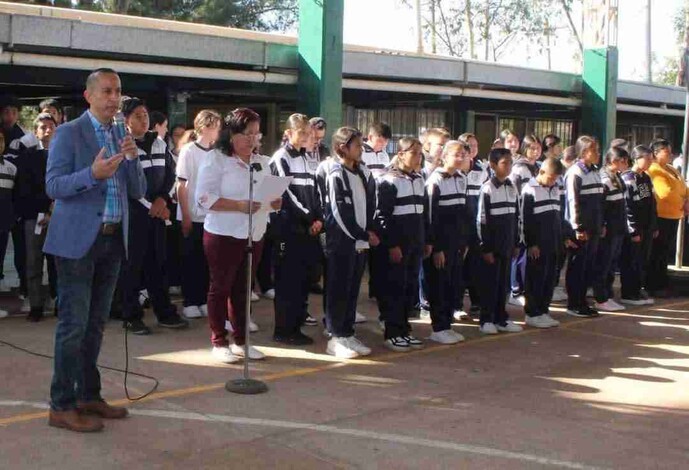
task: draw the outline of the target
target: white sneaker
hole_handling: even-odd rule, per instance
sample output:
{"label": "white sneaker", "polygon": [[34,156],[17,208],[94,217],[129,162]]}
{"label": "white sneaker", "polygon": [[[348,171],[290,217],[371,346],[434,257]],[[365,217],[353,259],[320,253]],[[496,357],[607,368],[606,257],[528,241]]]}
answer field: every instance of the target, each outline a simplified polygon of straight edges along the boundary
{"label": "white sneaker", "polygon": [[639,298],[635,298],[637,299],[631,298],[632,299],[620,298],[620,303],[628,305],[635,305],[633,306],[645,305],[647,304],[645,299]]}
{"label": "white sneaker", "polygon": [[213,347],[211,353],[212,357],[216,360],[223,363],[230,364],[238,362],[240,358],[236,356],[231,352],[229,347]]}
{"label": "white sneaker", "polygon": [[170,286],[168,291],[170,295],[175,295],[177,296],[182,294],[181,287],[179,286]]}
{"label": "white sneaker", "polygon": [[643,299],[645,305],[652,305],[656,302],[655,301],[653,298],[649,297],[645,299]]}
{"label": "white sneaker", "polygon": [[22,303],[20,311],[22,313],[29,313],[31,310],[30,302],[28,298],[24,298],[22,301]]}
{"label": "white sneaker", "polygon": [[[244,358],[245,356],[244,346],[241,346],[233,343],[230,347],[230,353],[239,358]],[[265,359],[265,355],[261,352],[252,346],[249,346],[249,356],[250,360],[261,360]]]}
{"label": "white sneaker", "polygon": [[453,317],[455,321],[459,322],[463,321],[468,320],[470,319],[470,315],[466,312],[462,310],[457,310],[453,312]]}
{"label": "white sneaker", "polygon": [[498,331],[503,332],[511,333],[515,333],[523,331],[522,327],[508,320],[504,326],[500,325],[496,326]]}
{"label": "white sneaker", "polygon": [[207,304],[204,304],[198,307],[201,313],[204,317],[207,317],[208,315],[208,309]]}
{"label": "white sneaker", "polygon": [[463,342],[465,340],[464,336],[457,332],[451,329],[450,332],[454,337],[458,339],[459,342]]}
{"label": "white sneaker", "polygon": [[352,359],[358,357],[359,353],[354,349],[352,344],[347,340],[350,338],[340,337],[333,337],[328,341],[326,350],[327,354],[334,356],[340,359]]}
{"label": "white sneaker", "polygon": [[359,339],[354,336],[350,336],[347,340],[351,348],[355,350],[360,356],[367,356],[371,354],[371,349],[362,343]]}
{"label": "white sneaker", "polygon": [[258,325],[252,321],[250,319],[249,324],[249,330],[251,333],[255,333],[259,331],[260,329]]}
{"label": "white sneaker", "polygon": [[11,287],[9,283],[3,279],[1,280],[0,281],[0,292],[5,293],[9,292],[11,291]]}
{"label": "white sneaker", "polygon": [[492,322],[488,322],[481,325],[480,330],[481,333],[487,335],[494,335],[498,333],[498,331],[495,325],[496,324],[490,323]]}
{"label": "white sneaker", "polygon": [[188,306],[183,308],[183,310],[182,314],[185,318],[189,319],[193,319],[202,318],[203,316],[202,312],[198,306]]}
{"label": "white sneaker", "polygon": [[625,310],[625,307],[619,304],[612,299],[608,299],[607,301],[601,303],[597,302],[595,304],[595,308],[599,310],[606,311],[618,311]]}
{"label": "white sneaker", "polygon": [[253,290],[251,293],[251,302],[256,302],[260,300],[260,298]]}
{"label": "white sneaker", "polygon": [[274,289],[270,289],[265,292],[262,295],[264,298],[272,300],[275,298],[275,291]]}
{"label": "white sneaker", "polygon": [[552,301],[557,302],[561,302],[567,300],[568,297],[565,288],[564,288],[560,286],[556,286],[553,292]]}
{"label": "white sneaker", "polygon": [[384,345],[389,349],[395,352],[407,352],[411,351],[411,347],[408,341],[403,337],[396,337],[385,340]]}
{"label": "white sneaker", "polygon": [[5,318],[9,315],[7,311],[3,310],[0,309],[0,318]]}
{"label": "white sneaker", "polygon": [[355,324],[365,323],[367,320],[367,318],[361,313],[357,311],[355,314]]}
{"label": "white sneaker", "polygon": [[556,327],[560,325],[560,321],[557,320],[548,314],[544,314],[543,316],[547,318],[548,322],[550,323],[552,327]]}
{"label": "white sneaker", "polygon": [[452,330],[441,330],[443,331],[434,332],[427,338],[430,340],[441,344],[445,344],[447,345],[451,344],[455,344],[461,341],[455,334],[453,334]]}
{"label": "white sneaker", "polygon": [[545,329],[554,326],[548,320],[544,314],[539,316],[526,316],[526,322],[525,320],[526,325],[537,328],[541,328]]}
{"label": "white sneaker", "polygon": [[508,304],[515,306],[524,307],[525,305],[525,299],[523,295],[517,296],[516,297],[510,294],[508,300]]}

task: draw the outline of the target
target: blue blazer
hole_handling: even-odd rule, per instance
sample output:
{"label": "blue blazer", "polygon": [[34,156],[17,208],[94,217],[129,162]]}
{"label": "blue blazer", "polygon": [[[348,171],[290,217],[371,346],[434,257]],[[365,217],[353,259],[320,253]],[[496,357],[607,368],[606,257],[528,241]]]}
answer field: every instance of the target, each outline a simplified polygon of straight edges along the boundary
{"label": "blue blazer", "polygon": [[[106,180],[96,180],[92,175],[91,166],[100,149],[92,122],[86,112],[77,119],[59,126],[50,144],[46,176],[46,191],[48,196],[55,201],[55,205],[45,241],[44,252],[49,254],[72,259],[80,259],[86,255],[95,241],[101,226],[106,197]],[[120,192],[121,206],[123,210],[123,229],[122,234],[126,254],[127,250],[128,218],[128,198],[138,199],[144,196],[146,191],[146,182],[141,163],[136,159],[123,161],[115,174],[121,188],[127,189]]]}

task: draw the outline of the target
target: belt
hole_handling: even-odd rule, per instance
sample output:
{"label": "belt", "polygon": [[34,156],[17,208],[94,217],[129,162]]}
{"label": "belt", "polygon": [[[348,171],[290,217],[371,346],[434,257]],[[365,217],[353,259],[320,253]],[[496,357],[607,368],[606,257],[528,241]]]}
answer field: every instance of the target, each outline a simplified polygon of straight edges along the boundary
{"label": "belt", "polygon": [[120,232],[122,225],[121,223],[102,223],[100,229],[100,234],[108,236],[110,236]]}

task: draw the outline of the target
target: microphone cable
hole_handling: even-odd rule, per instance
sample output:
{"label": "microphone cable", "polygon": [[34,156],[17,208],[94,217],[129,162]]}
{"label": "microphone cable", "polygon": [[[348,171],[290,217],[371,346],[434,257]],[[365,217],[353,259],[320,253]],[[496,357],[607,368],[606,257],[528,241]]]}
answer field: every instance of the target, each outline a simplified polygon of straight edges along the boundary
{"label": "microphone cable", "polygon": [[[128,333],[128,328],[124,328],[125,363],[125,369],[100,365],[97,365],[98,369],[116,372],[124,374],[123,385],[127,399],[133,402],[141,400],[153,394],[158,388],[159,384],[159,380],[152,376],[136,372],[129,371]],[[149,391],[137,397],[131,397],[128,388],[128,377],[129,375],[153,381],[153,386]],[[55,356],[36,352],[1,339],[0,344],[32,356],[53,360]]]}

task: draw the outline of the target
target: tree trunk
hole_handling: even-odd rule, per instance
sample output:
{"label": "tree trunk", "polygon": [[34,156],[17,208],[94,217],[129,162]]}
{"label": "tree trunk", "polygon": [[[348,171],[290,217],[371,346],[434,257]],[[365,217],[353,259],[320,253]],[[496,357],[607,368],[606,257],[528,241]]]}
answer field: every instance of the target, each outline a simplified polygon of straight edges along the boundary
{"label": "tree trunk", "polygon": [[477,59],[475,48],[475,40],[471,9],[471,0],[466,0],[465,13],[466,25],[468,32],[469,39],[469,43],[470,59]]}
{"label": "tree trunk", "polygon": [[112,13],[121,14],[127,14],[130,6],[131,0],[112,0]]}
{"label": "tree trunk", "polygon": [[491,18],[489,4],[487,4],[485,11],[485,26],[483,36],[485,42],[484,57],[485,62],[489,60],[490,40],[490,20]]}
{"label": "tree trunk", "polygon": [[581,53],[583,58],[583,53],[584,47],[582,41],[571,16],[571,13],[564,0],[560,0],[560,2],[564,11],[570,27],[571,31],[575,38],[578,44]]}
{"label": "tree trunk", "polygon": [[421,4],[421,0],[416,0],[415,7],[416,5],[416,15],[417,49],[417,53],[422,54],[423,52],[423,40],[422,23]]}
{"label": "tree trunk", "polygon": [[548,70],[552,70],[551,53],[551,33],[548,20],[546,18],[544,26],[544,32],[546,37],[547,53],[547,66]]}
{"label": "tree trunk", "polygon": [[437,25],[436,16],[436,0],[430,0],[431,14],[431,50],[432,54],[437,54],[437,36],[436,29]]}

